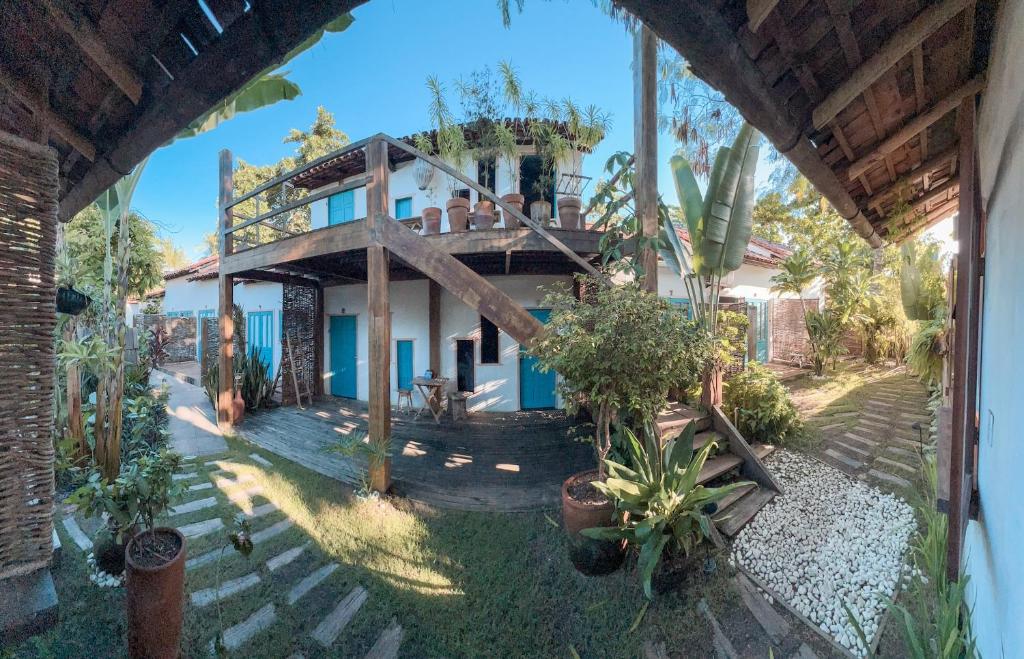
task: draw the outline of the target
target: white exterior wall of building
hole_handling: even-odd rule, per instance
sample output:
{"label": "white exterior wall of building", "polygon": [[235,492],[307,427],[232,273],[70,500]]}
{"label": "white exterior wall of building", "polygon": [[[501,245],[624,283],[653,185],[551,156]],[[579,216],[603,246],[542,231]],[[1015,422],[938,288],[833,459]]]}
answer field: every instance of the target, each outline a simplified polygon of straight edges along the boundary
{"label": "white exterior wall of building", "polygon": [[979,657],[1018,657],[1024,645],[1024,564],[1019,557],[1024,543],[1024,526],[1020,525],[1021,501],[1024,497],[1024,484],[1019,473],[1024,461],[1024,443],[1019,439],[1021,366],[1024,362],[1024,345],[1019,336],[1024,318],[1024,297],[1019,293],[1024,283],[1024,193],[1024,133],[1020,130],[1024,109],[1024,51],[1018,46],[1024,30],[1024,0],[1009,0],[1001,5],[989,67],[989,77],[978,120],[981,191],[987,212],[984,294],[981,345],[980,395],[978,403],[980,431],[977,480],[980,502],[980,519],[969,523],[964,554],[964,568],[969,577],[968,605],[972,608],[972,627],[978,643]]}
{"label": "white exterior wall of building", "polygon": [[[456,342],[459,338],[476,340],[475,359],[475,392],[466,404],[470,411],[514,411],[519,409],[519,377],[518,344],[503,331],[499,332],[500,364],[480,364],[480,328],[479,315],[442,288],[441,303],[441,376],[450,378],[454,384],[456,376]],[[413,373],[421,376],[429,367],[429,326],[428,321],[429,285],[426,280],[392,282],[390,290],[390,303],[392,315],[391,401],[397,405],[397,377],[396,340],[413,340]],[[331,391],[330,315],[356,315],[357,375],[357,399],[368,400],[368,341],[367,287],[362,284],[325,288],[324,349],[324,391]],[[539,308],[543,295],[537,288],[561,281],[570,282],[570,277],[514,275],[488,278],[490,282],[526,308]],[[417,392],[414,399],[417,406],[423,402]]]}
{"label": "white exterior wall of building", "polygon": [[[281,358],[280,324],[282,317],[282,284],[264,282],[245,282],[234,285],[234,302],[247,314],[253,311],[273,311],[274,324],[273,341],[273,366],[275,374]],[[215,278],[189,282],[184,276],[166,281],[163,313],[189,311],[193,317],[201,310],[213,310],[216,314],[219,304],[218,282]]]}

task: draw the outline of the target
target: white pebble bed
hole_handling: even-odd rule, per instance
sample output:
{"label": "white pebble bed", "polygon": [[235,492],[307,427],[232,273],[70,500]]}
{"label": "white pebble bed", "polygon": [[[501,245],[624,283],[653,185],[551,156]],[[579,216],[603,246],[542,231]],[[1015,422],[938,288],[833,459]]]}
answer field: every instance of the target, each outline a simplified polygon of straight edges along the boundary
{"label": "white pebble bed", "polygon": [[882,492],[810,457],[779,449],[766,463],[786,493],[775,498],[736,536],[730,561],[742,565],[794,608],[854,654],[867,654],[842,604],[846,603],[870,641],[876,632],[886,608],[886,598],[892,598],[905,565],[909,541],[917,526],[912,508],[900,498]]}

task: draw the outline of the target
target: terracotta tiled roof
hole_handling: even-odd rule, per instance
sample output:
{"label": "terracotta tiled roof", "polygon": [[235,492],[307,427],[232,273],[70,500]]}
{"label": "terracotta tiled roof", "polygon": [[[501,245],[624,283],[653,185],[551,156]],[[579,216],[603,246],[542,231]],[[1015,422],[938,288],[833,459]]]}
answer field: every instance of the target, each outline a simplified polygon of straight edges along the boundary
{"label": "terracotta tiled roof", "polygon": [[[752,236],[744,255],[744,263],[757,266],[777,268],[784,259],[791,255],[793,250],[783,245]],[[689,244],[688,230],[677,227],[676,232],[681,240]]]}
{"label": "terracotta tiled roof", "polygon": [[219,256],[215,254],[198,260],[180,269],[168,272],[164,276],[165,281],[182,277],[187,277],[189,281],[193,281],[213,278],[218,276]]}

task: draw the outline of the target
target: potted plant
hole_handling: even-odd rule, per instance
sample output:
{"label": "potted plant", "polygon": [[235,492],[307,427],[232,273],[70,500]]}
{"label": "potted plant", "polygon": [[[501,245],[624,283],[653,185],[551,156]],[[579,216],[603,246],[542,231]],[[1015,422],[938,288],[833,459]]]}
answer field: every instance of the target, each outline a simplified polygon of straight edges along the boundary
{"label": "potted plant", "polygon": [[570,167],[567,187],[559,196],[557,200],[559,224],[562,229],[583,229],[582,206],[582,162],[583,154],[592,150],[603,138],[609,127],[608,115],[592,105],[580,109],[570,98],[562,101],[562,116],[566,139],[565,155]]}
{"label": "potted plant", "polygon": [[562,484],[563,520],[570,539],[570,558],[577,569],[586,574],[602,574],[618,569],[624,554],[623,542],[582,536],[582,529],[617,525],[614,501],[595,485],[607,479],[606,460],[614,445],[613,425],[628,421],[637,427],[652,425],[667,402],[667,390],[678,381],[680,372],[691,362],[688,352],[694,343],[687,334],[700,330],[684,322],[683,312],[634,282],[612,287],[595,277],[579,277],[581,287],[589,292],[579,301],[566,286],[557,287],[546,295],[543,305],[553,309],[543,332],[535,338],[529,349],[543,370],[555,370],[560,376],[558,388],[571,413],[579,405],[586,405],[594,422],[593,440],[598,468],[573,475]]}
{"label": "potted plant", "polygon": [[643,443],[628,429],[624,431],[630,467],[611,460],[604,460],[610,476],[606,481],[595,482],[594,487],[614,501],[620,523],[614,527],[602,525],[582,530],[585,537],[612,542],[625,542],[638,551],[638,568],[646,597],[652,598],[652,579],[663,557],[678,558],[687,556],[708,537],[712,522],[709,517],[717,510],[717,502],[739,487],[748,486],[750,482],[736,482],[716,489],[697,484],[699,474],[710,453],[716,448],[716,442],[709,442],[696,452],[692,451],[696,427],[691,421],[675,439],[660,440],[652,433],[645,432]]}
{"label": "potted plant", "polygon": [[[428,198],[433,202],[435,198],[435,190],[430,185],[434,171],[433,166],[422,160],[418,160],[414,166],[416,170],[415,174],[419,189],[427,191]],[[442,210],[435,206],[428,206],[422,210],[421,215],[423,226],[421,235],[436,235],[440,233],[441,218]],[[431,156],[434,152],[434,143],[425,133],[417,133],[414,137],[414,146],[421,151]]]}
{"label": "potted plant", "polygon": [[[456,122],[444,96],[444,87],[436,76],[430,76],[426,82],[431,96],[430,117],[435,132],[437,145],[437,156],[460,172],[464,169],[468,147],[463,126]],[[461,196],[462,183],[456,178],[449,175],[447,181],[450,197],[446,204],[446,210],[448,214],[450,231],[455,232],[467,231],[470,207],[469,200]]]}

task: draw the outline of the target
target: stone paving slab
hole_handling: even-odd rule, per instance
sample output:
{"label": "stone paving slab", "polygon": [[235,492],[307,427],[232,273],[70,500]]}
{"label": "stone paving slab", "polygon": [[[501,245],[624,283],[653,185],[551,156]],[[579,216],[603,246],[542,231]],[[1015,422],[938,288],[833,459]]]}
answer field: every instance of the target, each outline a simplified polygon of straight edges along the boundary
{"label": "stone paving slab", "polygon": [[303,544],[287,550],[267,560],[266,565],[268,570],[272,572],[277,570],[291,563],[304,553],[311,543],[307,542]]}
{"label": "stone paving slab", "polygon": [[908,474],[912,477],[917,474],[917,469],[897,461],[892,460],[881,456],[876,458],[876,467],[878,462],[890,467],[894,467]]}
{"label": "stone paving slab", "polygon": [[253,473],[245,473],[240,475],[236,478],[232,478],[214,475],[219,472],[214,472],[211,476],[211,480],[215,486],[223,490],[224,489],[232,488],[252,482],[258,479]]}
{"label": "stone paving slab", "polygon": [[879,480],[898,487],[905,488],[909,488],[913,485],[908,481],[898,476],[875,469],[870,469],[867,474]]}
{"label": "stone paving slab", "polygon": [[219,548],[207,552],[194,558],[186,560],[185,567],[186,571],[198,568],[216,561],[222,550]]}
{"label": "stone paving slab", "polygon": [[826,455],[848,467],[856,470],[864,466],[861,462],[845,455],[833,449],[826,449],[824,452]]}
{"label": "stone paving slab", "polygon": [[290,519],[285,519],[252,534],[252,540],[254,544],[258,544],[276,536],[286,531],[292,527],[295,523]]}
{"label": "stone paving slab", "polygon": [[[224,646],[229,650],[237,650],[261,631],[268,628],[276,622],[277,618],[274,604],[267,604],[242,622],[225,630],[223,636]],[[210,648],[211,654],[214,649],[214,643],[211,639]]]}
{"label": "stone paving slab", "polygon": [[172,480],[175,482],[192,479],[198,476],[198,472],[189,472],[185,473],[172,474]]}
{"label": "stone paving slab", "polygon": [[367,592],[362,586],[357,586],[321,621],[311,634],[312,638],[325,648],[331,647],[344,628],[351,620],[365,602],[368,596]]}
{"label": "stone paving slab", "polygon": [[186,489],[191,492],[211,489],[215,486],[209,482],[204,482],[199,484],[191,485]]}
{"label": "stone paving slab", "polygon": [[870,452],[865,450],[837,440],[831,440],[829,444],[837,447],[849,453],[866,458],[871,456]]}
{"label": "stone paving slab", "polygon": [[69,515],[63,518],[62,522],[66,530],[80,550],[87,552],[93,548],[93,543],[89,537],[82,531],[73,516]]}
{"label": "stone paving slab", "polygon": [[178,529],[186,538],[193,539],[201,537],[218,530],[224,528],[223,521],[219,518],[214,518],[178,527]]}
{"label": "stone paving slab", "polygon": [[306,594],[318,585],[331,574],[340,567],[338,563],[332,563],[319,568],[301,580],[294,586],[290,590],[287,596],[287,604],[293,605]]}
{"label": "stone paving slab", "polygon": [[238,578],[223,582],[219,588],[213,587],[200,590],[191,593],[190,598],[192,605],[201,608],[257,585],[261,581],[260,576],[254,572]]}
{"label": "stone paving slab", "polygon": [[216,506],[218,503],[216,497],[206,497],[208,498],[199,499],[172,507],[169,512],[169,516],[176,516],[190,513]]}
{"label": "stone paving slab", "polygon": [[257,453],[250,453],[249,456],[252,460],[263,466],[268,467],[272,467],[273,463]]}
{"label": "stone paving slab", "polygon": [[366,659],[396,659],[405,632],[394,617],[387,628],[381,632],[375,643],[366,656]]}
{"label": "stone paving slab", "polygon": [[258,506],[257,506],[248,512],[242,512],[246,517],[253,518],[258,518],[277,511],[280,509],[273,503],[268,503]]}

